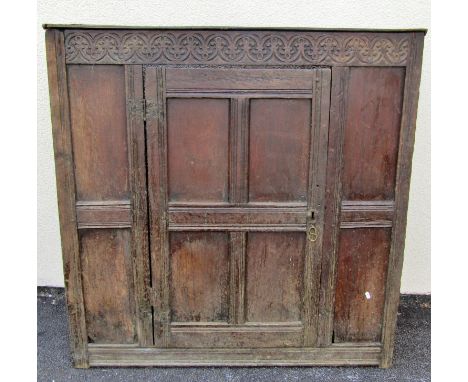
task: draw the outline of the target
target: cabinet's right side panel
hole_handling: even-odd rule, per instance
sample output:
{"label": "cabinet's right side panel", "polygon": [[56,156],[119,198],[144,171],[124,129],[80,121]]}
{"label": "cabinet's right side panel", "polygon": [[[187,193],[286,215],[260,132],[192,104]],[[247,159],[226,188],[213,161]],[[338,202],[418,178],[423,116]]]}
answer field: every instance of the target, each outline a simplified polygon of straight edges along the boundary
{"label": "cabinet's right side panel", "polygon": [[351,67],[334,70],[333,80],[330,143],[332,147],[332,155],[329,161],[328,177],[333,176],[337,179],[328,182],[327,196],[329,235],[325,240],[329,258],[335,259],[334,278],[334,300],[329,313],[332,317],[327,337],[327,330],[323,331],[322,345],[332,343],[381,342],[387,274],[391,245],[395,206],[395,190],[405,77],[405,67]]}

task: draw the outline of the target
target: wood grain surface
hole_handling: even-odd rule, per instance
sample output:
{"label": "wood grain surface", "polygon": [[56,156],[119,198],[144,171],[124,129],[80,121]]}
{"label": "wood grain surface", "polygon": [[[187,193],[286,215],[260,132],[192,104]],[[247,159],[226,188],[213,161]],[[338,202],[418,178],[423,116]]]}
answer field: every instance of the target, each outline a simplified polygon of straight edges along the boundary
{"label": "wood grain surface", "polygon": [[405,237],[406,219],[423,45],[423,32],[227,30],[111,30],[62,28],[46,30],[46,42],[59,208],[72,355],[75,367],[147,365],[370,365],[391,366]]}

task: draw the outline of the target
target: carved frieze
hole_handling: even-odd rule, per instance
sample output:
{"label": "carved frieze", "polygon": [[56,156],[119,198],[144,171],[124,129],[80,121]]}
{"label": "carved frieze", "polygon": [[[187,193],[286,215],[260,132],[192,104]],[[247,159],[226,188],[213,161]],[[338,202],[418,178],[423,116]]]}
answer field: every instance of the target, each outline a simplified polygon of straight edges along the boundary
{"label": "carved frieze", "polygon": [[341,32],[283,31],[246,31],[144,30],[127,31],[119,30],[66,30],[65,36],[66,62],[80,64],[187,64],[220,65],[363,65],[383,66],[406,65],[410,47],[409,34],[403,33],[381,33],[375,32],[363,33]]}

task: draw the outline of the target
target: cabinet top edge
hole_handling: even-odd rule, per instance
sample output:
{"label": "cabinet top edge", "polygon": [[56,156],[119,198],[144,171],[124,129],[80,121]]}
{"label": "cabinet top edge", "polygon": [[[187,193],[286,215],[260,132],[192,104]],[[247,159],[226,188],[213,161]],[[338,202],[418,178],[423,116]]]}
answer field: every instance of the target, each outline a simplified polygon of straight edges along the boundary
{"label": "cabinet top edge", "polygon": [[329,28],[295,27],[258,27],[224,26],[141,26],[102,25],[74,24],[50,24],[46,23],[42,25],[43,29],[67,29],[71,30],[76,29],[101,29],[105,30],[109,29],[120,30],[213,30],[226,31],[233,30],[256,31],[315,31],[338,32],[361,32],[384,33],[402,33],[417,32],[426,34],[428,30],[427,28],[390,29],[390,28],[383,29],[363,28]]}

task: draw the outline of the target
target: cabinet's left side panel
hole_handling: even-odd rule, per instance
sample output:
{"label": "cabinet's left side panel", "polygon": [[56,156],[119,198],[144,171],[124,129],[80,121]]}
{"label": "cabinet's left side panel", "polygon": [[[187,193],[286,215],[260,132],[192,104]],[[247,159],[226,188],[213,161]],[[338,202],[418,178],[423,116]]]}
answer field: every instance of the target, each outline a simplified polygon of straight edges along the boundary
{"label": "cabinet's left side panel", "polygon": [[117,65],[67,65],[64,58],[63,35],[61,31],[49,30],[47,36],[49,74],[57,183],[65,277],[70,320],[71,343],[75,366],[88,367],[87,348],[93,344],[139,344],[145,346],[152,345],[151,306],[146,297],[149,286],[149,267],[147,223],[145,152],[143,112],[142,104],[143,92],[141,67],[128,67]]}

